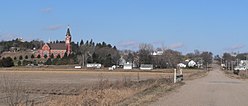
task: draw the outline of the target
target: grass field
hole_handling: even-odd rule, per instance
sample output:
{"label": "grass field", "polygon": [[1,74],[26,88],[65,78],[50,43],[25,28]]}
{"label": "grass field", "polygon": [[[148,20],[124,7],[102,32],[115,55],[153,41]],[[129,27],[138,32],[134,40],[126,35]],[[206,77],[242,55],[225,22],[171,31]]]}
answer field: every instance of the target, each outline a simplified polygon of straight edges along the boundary
{"label": "grass field", "polygon": [[[60,68],[27,68],[24,67],[20,68],[4,68],[0,69],[0,75],[1,83],[0,87],[1,91],[0,96],[2,97],[11,95],[12,96],[18,96],[14,94],[19,92],[23,92],[23,97],[20,96],[20,98],[28,97],[30,103],[41,104],[45,102],[50,104],[59,105],[54,103],[54,101],[66,99],[71,98],[73,102],[73,100],[77,100],[83,102],[79,98],[85,97],[85,95],[101,95],[105,97],[110,96],[113,98],[117,98],[113,101],[109,100],[103,103],[114,104],[119,102],[123,99],[127,98],[149,87],[150,87],[151,83],[145,84],[143,85],[138,83],[141,81],[144,81],[152,79],[161,79],[165,78],[168,79],[172,79],[172,69],[162,70],[145,71],[135,70],[127,72],[123,70],[108,71],[107,69],[96,70],[88,69],[76,69],[70,68],[66,69]],[[198,71],[199,70],[185,70],[183,75],[189,75]],[[93,98],[84,98],[84,103],[92,103],[87,100]],[[105,99],[102,98],[97,100],[102,102],[97,104],[98,105],[103,105],[101,104]],[[139,84],[138,88],[132,86]],[[85,94],[85,92],[90,92],[93,94]],[[2,99],[2,104],[7,101]],[[132,85],[131,87],[126,85],[130,83]],[[21,101],[26,101],[22,99],[19,100]],[[102,95],[103,91],[105,95]],[[117,95],[113,95],[114,92]],[[57,98],[54,100],[55,96]],[[97,105],[93,104],[91,105]]]}

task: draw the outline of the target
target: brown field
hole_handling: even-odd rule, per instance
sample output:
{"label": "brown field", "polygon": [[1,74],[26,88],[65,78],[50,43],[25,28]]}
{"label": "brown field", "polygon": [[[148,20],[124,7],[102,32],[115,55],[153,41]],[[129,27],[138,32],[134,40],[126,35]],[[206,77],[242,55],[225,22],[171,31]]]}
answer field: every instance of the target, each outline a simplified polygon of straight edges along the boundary
{"label": "brown field", "polygon": [[[151,79],[161,79],[163,78],[172,79],[172,70],[155,70],[147,72],[145,71],[134,70],[129,72],[125,72],[122,70],[109,71],[105,69],[97,70],[90,69],[56,68],[27,68],[23,67],[21,68],[4,68],[0,69],[0,78],[2,83],[0,83],[2,87],[0,94],[0,106],[7,101],[3,99],[9,91],[10,94],[17,92],[20,87],[22,89],[18,92],[24,91],[23,95],[28,95],[30,102],[37,104],[43,103],[49,99],[50,103],[49,104],[59,105],[55,104],[51,100],[58,102],[57,100],[61,100],[70,98],[74,100],[80,98],[79,96],[83,94],[86,95],[84,91],[89,92],[97,93],[102,92],[103,88],[108,88],[104,90],[110,94],[114,93],[112,92],[118,93],[112,98],[116,98],[116,95],[120,95],[118,99],[114,101],[108,102],[110,105],[120,101],[150,86],[151,85],[139,85],[142,86],[147,86],[137,89],[132,87],[126,88],[126,82],[137,82],[146,80]],[[185,70],[183,75],[187,75],[196,72],[196,70]],[[114,87],[119,89],[113,89],[113,86],[118,85],[118,87]],[[13,90],[3,90],[7,88]],[[61,99],[52,99],[59,97]],[[67,104],[58,104],[61,105],[69,105]],[[17,90],[13,89],[17,87]],[[102,105],[100,102],[98,105]],[[97,105],[96,103],[91,105]],[[88,102],[83,101],[87,104]],[[90,98],[87,98],[86,101]],[[107,93],[104,94],[107,95]]]}

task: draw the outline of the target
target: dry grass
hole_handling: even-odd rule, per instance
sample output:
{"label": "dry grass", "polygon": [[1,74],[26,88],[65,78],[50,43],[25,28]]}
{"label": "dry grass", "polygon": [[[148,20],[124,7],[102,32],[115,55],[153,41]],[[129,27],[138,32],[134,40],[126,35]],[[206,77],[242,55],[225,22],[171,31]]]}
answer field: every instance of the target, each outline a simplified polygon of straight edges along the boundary
{"label": "dry grass", "polygon": [[[124,72],[96,71],[62,71],[60,68],[55,71],[45,70],[32,71],[30,67],[26,71],[19,71],[27,68],[24,68],[19,70],[14,71],[9,69],[0,71],[0,74],[4,74],[9,76],[13,75],[9,73],[14,73],[22,77],[14,79],[20,81],[18,82],[26,87],[23,94],[33,95],[27,100],[36,105],[41,106],[101,106],[124,105],[140,105],[145,104],[151,102],[155,100],[164,93],[173,89],[176,85],[172,84],[172,73],[167,72],[168,70],[164,71],[146,72]],[[193,70],[194,71],[188,70],[185,73],[186,76],[190,76],[193,72],[195,74],[199,71]],[[43,96],[45,98],[39,98]]]}
{"label": "dry grass", "polygon": [[207,75],[208,75],[208,71],[198,71],[190,73],[185,76],[184,77],[185,80],[192,80],[203,77]]}
{"label": "dry grass", "polygon": [[150,102],[150,100],[154,100],[160,93],[164,92],[171,88],[172,81],[169,79],[164,78],[158,79],[151,79],[140,81],[132,81],[127,77],[123,77],[123,80],[119,81],[111,82],[109,80],[105,79],[101,79],[101,77],[99,77],[99,82],[95,84],[96,85],[92,87],[87,89],[83,89],[79,95],[61,96],[54,96],[51,100],[51,101],[41,104],[38,105],[43,106],[43,105],[50,106],[80,106],[110,106],[117,105],[136,104],[140,104],[148,102]]}
{"label": "dry grass", "polygon": [[80,105],[87,106],[111,106],[117,103],[126,98],[127,98],[140,91],[139,89],[132,87],[130,87],[131,81],[125,77],[120,81],[110,82],[109,80],[105,79],[102,78],[104,77],[99,76],[99,81],[93,86],[88,88],[82,89],[79,95],[73,95],[53,96],[51,100],[45,103],[43,103],[38,105],[42,106],[46,105],[47,106],[82,106]]}
{"label": "dry grass", "polygon": [[248,73],[245,71],[241,71],[240,70],[239,75],[238,75],[235,74],[231,71],[224,70],[225,75],[230,78],[239,79],[245,80],[248,79]]}
{"label": "dry grass", "polygon": [[0,99],[0,102],[1,100],[3,104],[11,106],[19,106],[31,104],[29,102],[29,94],[25,93],[26,89],[24,85],[17,79],[19,78],[14,75],[10,76],[1,75],[0,78],[0,91],[2,95]]}
{"label": "dry grass", "polygon": [[79,95],[75,96],[58,96],[53,98],[52,100],[45,103],[40,104],[37,106],[45,106],[43,105],[50,106],[87,106],[111,106],[122,100],[131,96],[135,93],[138,92],[132,89],[126,89],[128,88],[122,89],[114,89],[108,88],[110,89],[98,90],[86,90]]}

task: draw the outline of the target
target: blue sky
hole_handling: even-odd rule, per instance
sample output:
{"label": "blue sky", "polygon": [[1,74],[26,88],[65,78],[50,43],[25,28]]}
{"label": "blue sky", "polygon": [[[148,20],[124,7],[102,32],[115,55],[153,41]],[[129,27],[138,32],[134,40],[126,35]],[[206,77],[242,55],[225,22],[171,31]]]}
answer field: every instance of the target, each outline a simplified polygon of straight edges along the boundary
{"label": "blue sky", "polygon": [[219,54],[225,52],[248,52],[248,28],[248,1],[246,0],[1,0],[0,13],[0,40],[8,40],[17,37],[23,37],[25,40],[40,39],[48,42],[49,37],[53,40],[64,40],[67,26],[69,24],[71,28],[72,37],[73,41],[88,40],[92,39],[96,42],[100,42],[104,41],[113,45],[115,45],[120,49],[130,49],[137,50],[139,43],[150,43],[157,47],[161,47],[161,46],[177,50],[183,53],[193,52],[196,49],[203,51],[210,51],[216,54]]}

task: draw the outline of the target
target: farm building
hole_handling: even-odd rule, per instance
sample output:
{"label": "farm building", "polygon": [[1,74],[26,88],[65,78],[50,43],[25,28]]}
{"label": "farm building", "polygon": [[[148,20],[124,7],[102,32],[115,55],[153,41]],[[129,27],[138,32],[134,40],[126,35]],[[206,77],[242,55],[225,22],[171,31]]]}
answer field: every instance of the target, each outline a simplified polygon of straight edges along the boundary
{"label": "farm building", "polygon": [[143,70],[152,70],[153,69],[153,65],[151,64],[141,64],[140,69]]}
{"label": "farm building", "polygon": [[89,68],[101,68],[102,65],[100,64],[94,63],[90,63],[92,64],[87,64],[86,67]]}

